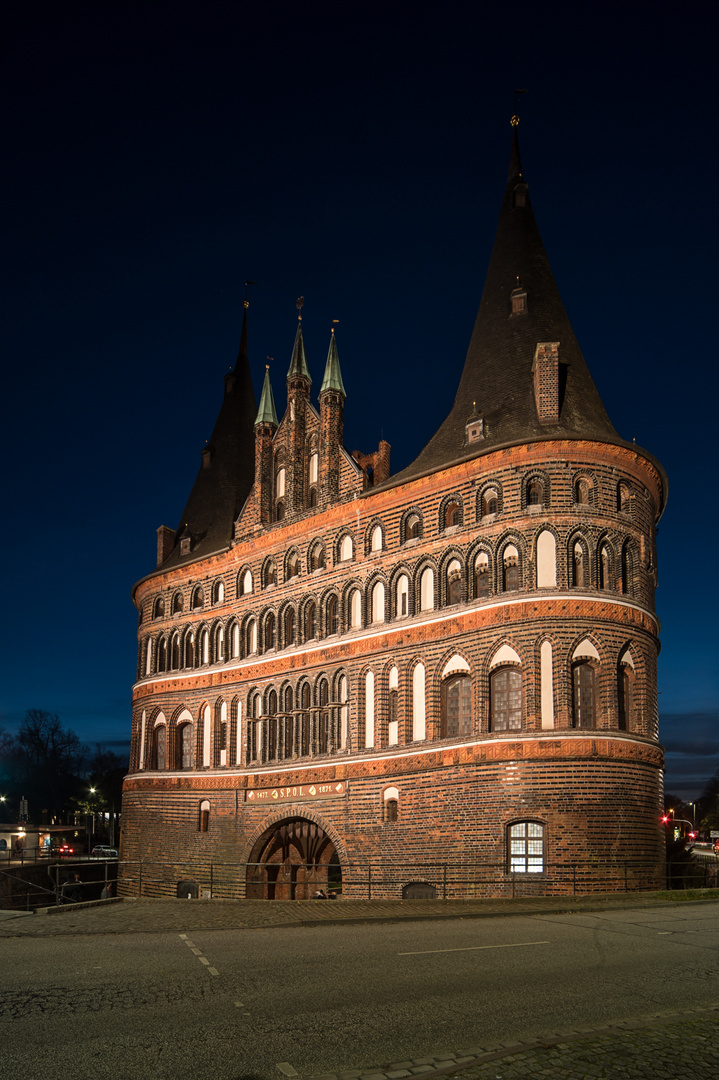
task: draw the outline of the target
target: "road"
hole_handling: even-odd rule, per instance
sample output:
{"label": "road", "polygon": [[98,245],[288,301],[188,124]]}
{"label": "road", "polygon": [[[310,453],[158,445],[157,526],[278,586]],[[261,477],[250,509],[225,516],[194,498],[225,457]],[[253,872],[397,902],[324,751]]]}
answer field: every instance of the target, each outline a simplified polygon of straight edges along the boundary
{"label": "road", "polygon": [[4,939],[0,972],[0,1034],[4,1075],[45,1080],[67,1073],[75,1080],[133,1080],[143,1078],[238,1080],[253,1076],[281,1080],[280,1063],[288,1063],[299,1075],[362,1068],[495,1040],[518,1040],[560,1032],[580,1024],[605,1025],[666,1010],[715,1005],[719,1000],[719,903],[651,909],[439,921],[241,930],[230,930]]}

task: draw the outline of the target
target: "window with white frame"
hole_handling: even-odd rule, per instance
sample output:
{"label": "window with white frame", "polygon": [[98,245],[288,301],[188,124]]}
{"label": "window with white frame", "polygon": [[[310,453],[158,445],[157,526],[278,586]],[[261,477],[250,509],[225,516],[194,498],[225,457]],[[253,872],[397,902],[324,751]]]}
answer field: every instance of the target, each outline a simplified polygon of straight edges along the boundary
{"label": "window with white frame", "polygon": [[544,852],[544,826],[536,822],[524,821],[510,825],[508,829],[508,870],[513,873],[540,873],[544,872],[545,857]]}

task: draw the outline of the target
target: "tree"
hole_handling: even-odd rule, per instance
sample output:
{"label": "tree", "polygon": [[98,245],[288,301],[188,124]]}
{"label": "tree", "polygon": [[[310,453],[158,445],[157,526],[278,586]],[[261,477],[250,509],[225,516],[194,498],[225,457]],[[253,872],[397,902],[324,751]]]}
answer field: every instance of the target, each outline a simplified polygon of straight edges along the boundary
{"label": "tree", "polygon": [[79,777],[87,753],[75,732],[64,727],[57,714],[37,709],[28,709],[23,719],[9,754],[9,769],[14,798],[24,795],[28,798],[31,819],[39,820],[43,811],[56,815],[66,812],[72,799],[77,793],[81,784]]}

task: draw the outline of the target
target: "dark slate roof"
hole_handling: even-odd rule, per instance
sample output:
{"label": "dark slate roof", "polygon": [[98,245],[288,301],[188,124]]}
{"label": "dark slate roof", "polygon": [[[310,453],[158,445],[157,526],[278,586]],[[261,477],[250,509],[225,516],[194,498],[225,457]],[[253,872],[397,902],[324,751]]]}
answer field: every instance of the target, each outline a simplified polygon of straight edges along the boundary
{"label": "dark slate roof", "polygon": [[[164,570],[227,548],[233,536],[233,525],[252,487],[254,480],[254,424],[257,408],[251,379],[247,347],[247,326],[245,309],[240,346],[234,370],[226,376],[223,402],[211,437],[203,452],[203,459],[209,451],[209,465],[201,464],[178,526],[173,551],[158,570]],[[180,555],[180,539],[188,536],[191,540],[189,554]]]}
{"label": "dark slate roof", "polygon": [[[515,126],[508,179],[482,298],[455,400],[449,416],[412,464],[389,481],[393,484],[503,444],[550,437],[597,437],[614,442],[622,442],[608,417],[581,352],[559,294],[534,217],[527,189],[525,205],[515,205],[515,187],[527,184],[523,175]],[[532,369],[535,347],[540,342],[559,342],[560,382],[560,417],[557,425],[540,425],[534,399]],[[465,445],[466,425],[476,403],[476,412],[484,419],[485,439]],[[511,316],[511,293],[519,285],[527,294],[527,314]]]}

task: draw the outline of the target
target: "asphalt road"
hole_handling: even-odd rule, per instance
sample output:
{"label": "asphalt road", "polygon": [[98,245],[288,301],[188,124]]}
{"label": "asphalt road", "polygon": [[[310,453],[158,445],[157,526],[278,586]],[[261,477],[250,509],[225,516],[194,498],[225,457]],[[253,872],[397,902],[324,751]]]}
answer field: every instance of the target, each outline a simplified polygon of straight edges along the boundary
{"label": "asphalt road", "polygon": [[78,1080],[153,1078],[235,1080],[250,1076],[280,1080],[287,1062],[300,1076],[376,1065],[495,1040],[513,1041],[567,1031],[575,1025],[603,1025],[675,1008],[685,1010],[719,1003],[719,904],[706,904],[658,909],[386,924],[326,925],[313,928],[202,931],[3,940],[0,970],[0,1058],[3,1075],[44,1080],[67,1074]]}

